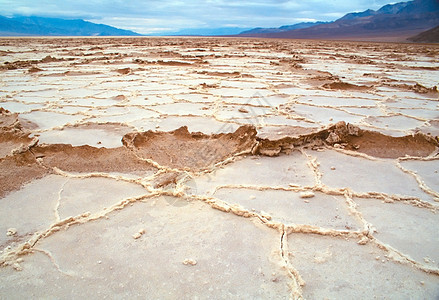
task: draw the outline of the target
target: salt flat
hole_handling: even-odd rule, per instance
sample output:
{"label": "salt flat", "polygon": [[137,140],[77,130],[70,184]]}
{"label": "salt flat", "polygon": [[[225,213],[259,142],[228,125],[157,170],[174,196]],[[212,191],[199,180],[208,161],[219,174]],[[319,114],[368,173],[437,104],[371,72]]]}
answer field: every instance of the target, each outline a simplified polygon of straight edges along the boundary
{"label": "salt flat", "polygon": [[0,249],[0,294],[2,299],[107,297],[114,298],[203,299],[435,299],[439,297],[439,158],[438,154],[439,116],[439,46],[432,45],[218,38],[1,38],[0,43]]}

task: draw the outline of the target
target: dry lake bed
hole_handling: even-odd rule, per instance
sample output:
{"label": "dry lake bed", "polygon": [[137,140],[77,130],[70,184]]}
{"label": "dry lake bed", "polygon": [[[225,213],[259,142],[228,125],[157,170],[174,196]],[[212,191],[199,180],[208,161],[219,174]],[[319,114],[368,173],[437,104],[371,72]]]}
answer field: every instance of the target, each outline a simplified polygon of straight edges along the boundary
{"label": "dry lake bed", "polygon": [[0,299],[44,298],[231,299],[439,299],[439,173],[439,45],[216,38],[1,38],[0,45]]}

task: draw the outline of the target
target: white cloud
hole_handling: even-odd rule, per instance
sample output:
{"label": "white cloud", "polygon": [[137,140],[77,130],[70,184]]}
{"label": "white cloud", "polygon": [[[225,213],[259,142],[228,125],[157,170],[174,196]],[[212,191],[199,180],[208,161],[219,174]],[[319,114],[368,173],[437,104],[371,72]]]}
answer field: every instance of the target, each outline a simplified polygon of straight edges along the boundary
{"label": "white cloud", "polygon": [[181,24],[191,24],[192,28],[197,27],[202,27],[206,25],[202,22],[183,18],[172,18],[174,19],[159,18],[121,17],[105,17],[97,19],[87,19],[87,21],[97,23],[101,23],[116,27],[131,30],[143,34],[154,34],[162,32],[166,32],[175,31],[175,28],[180,28]]}

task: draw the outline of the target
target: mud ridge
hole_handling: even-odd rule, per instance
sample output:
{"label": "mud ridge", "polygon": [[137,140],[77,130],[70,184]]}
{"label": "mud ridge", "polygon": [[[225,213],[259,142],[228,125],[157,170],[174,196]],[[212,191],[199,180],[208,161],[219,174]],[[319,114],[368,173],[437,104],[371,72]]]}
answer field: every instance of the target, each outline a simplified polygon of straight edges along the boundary
{"label": "mud ridge", "polygon": [[37,140],[29,137],[29,133],[24,130],[18,119],[18,113],[12,113],[0,107],[0,158],[17,153],[21,153],[26,151],[32,145],[36,144]]}
{"label": "mud ridge", "polygon": [[49,55],[40,60],[22,60],[11,62],[6,62],[2,65],[0,65],[0,70],[14,70],[32,67],[40,63],[47,63],[64,61],[68,61],[75,60],[72,58],[66,59],[60,58],[56,58]]}
{"label": "mud ridge", "polygon": [[2,183],[0,187],[0,198],[12,191],[17,190],[23,185],[33,180],[41,178],[53,172],[54,167],[69,172],[130,172],[132,173],[150,171],[156,171],[157,169],[147,162],[138,158],[130,151],[126,147],[113,148],[109,149],[105,148],[96,148],[88,145],[74,147],[69,144],[64,144],[38,145],[38,139],[29,137],[30,133],[21,124],[16,113],[12,113],[0,107],[0,180]]}
{"label": "mud ridge", "polygon": [[322,87],[326,89],[335,90],[359,90],[359,91],[363,90],[367,90],[371,88],[372,87],[357,85],[345,82],[339,81],[335,81],[333,82],[324,84]]}
{"label": "mud ridge", "polygon": [[97,148],[87,145],[74,147],[67,144],[55,144],[51,145],[44,145],[33,147],[32,152],[36,158],[40,160],[43,165],[49,168],[58,168],[64,171],[71,172],[133,172],[155,170],[153,166],[146,162],[139,159],[124,147],[114,148]]}
{"label": "mud ridge", "polygon": [[174,168],[198,171],[205,169],[238,153],[251,153],[256,143],[256,138],[257,130],[252,126],[247,125],[239,127],[234,133],[224,133],[209,135],[204,134],[200,132],[190,133],[186,125],[178,129],[170,132],[159,132],[149,131],[141,133],[130,133],[125,135],[122,139],[123,145],[134,152],[138,156],[145,159],[150,159],[162,165]]}
{"label": "mud ridge", "polygon": [[418,133],[402,137],[394,137],[385,135],[381,133],[362,129],[354,125],[341,121],[322,130],[306,134],[300,134],[296,136],[287,136],[277,140],[271,140],[267,138],[258,140],[258,146],[254,153],[263,155],[276,156],[282,153],[288,154],[295,148],[302,146],[320,147],[325,145],[343,149],[350,150],[381,158],[396,158],[406,156],[410,156],[425,157],[437,151],[439,144],[436,138],[422,133]]}
{"label": "mud ridge", "polygon": [[0,143],[3,156],[0,160],[1,178],[4,183],[0,191],[2,196],[11,191],[18,189],[24,184],[34,179],[41,178],[55,168],[68,172],[136,172],[155,171],[162,169],[171,172],[156,177],[155,187],[161,187],[175,183],[180,171],[202,172],[237,155],[248,154],[252,155],[275,156],[291,153],[294,149],[304,147],[319,148],[328,146],[352,151],[380,158],[397,158],[406,156],[425,157],[437,151],[438,143],[435,138],[421,133],[402,137],[392,137],[376,132],[361,129],[353,125],[339,122],[321,130],[309,131],[301,129],[291,130],[288,135],[280,139],[259,138],[255,127],[250,125],[241,126],[234,133],[222,133],[209,135],[199,132],[189,132],[187,126],[168,132],[157,131],[137,132],[125,134],[122,139],[123,147],[113,148],[97,148],[87,145],[75,147],[67,144],[38,145],[37,138],[31,139],[18,122],[18,114],[14,114],[2,109],[0,123],[1,121]]}

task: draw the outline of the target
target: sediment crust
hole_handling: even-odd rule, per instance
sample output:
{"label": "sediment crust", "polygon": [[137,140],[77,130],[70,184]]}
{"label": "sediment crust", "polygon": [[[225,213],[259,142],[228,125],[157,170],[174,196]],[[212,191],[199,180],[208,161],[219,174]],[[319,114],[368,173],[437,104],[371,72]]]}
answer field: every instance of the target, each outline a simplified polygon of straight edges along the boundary
{"label": "sediment crust", "polygon": [[68,144],[55,144],[51,145],[44,145],[33,148],[32,151],[36,158],[41,160],[42,164],[47,167],[51,168],[55,167],[68,172],[131,172],[152,170],[156,169],[151,164],[138,158],[124,147],[114,148],[97,148],[87,145],[74,147]]}
{"label": "sediment crust", "polygon": [[33,180],[44,177],[45,175],[49,174],[48,170],[39,165],[36,160],[34,155],[29,151],[24,152],[26,153],[21,153],[10,156],[0,159],[0,198],[4,197],[7,193],[21,188],[21,186]]}
{"label": "sediment crust", "polygon": [[437,150],[439,145],[437,138],[421,133],[400,137],[396,137],[388,136],[378,132],[360,129],[360,128],[351,124],[343,122],[339,122],[321,130],[310,133],[301,134],[294,136],[288,136],[277,140],[263,139],[259,139],[258,147],[254,153],[263,155],[274,156],[284,153],[288,155],[294,148],[306,145],[318,147],[324,145],[363,153],[374,157],[383,158],[396,158],[406,156],[413,156],[422,157],[429,156]]}
{"label": "sediment crust", "polygon": [[426,157],[438,150],[438,139],[421,133],[402,137],[391,137],[378,132],[363,130],[356,126],[340,122],[319,130],[304,130],[296,127],[288,131],[289,135],[279,139],[259,138],[255,127],[251,125],[240,126],[234,133],[222,133],[209,135],[199,132],[189,132],[187,126],[168,132],[156,131],[136,132],[125,134],[122,139],[123,147],[113,148],[98,148],[86,145],[76,147],[66,144],[38,145],[38,139],[29,137],[29,133],[24,130],[18,120],[18,114],[13,114],[6,110],[0,109],[1,117],[0,145],[7,150],[0,159],[1,178],[3,183],[0,189],[0,197],[9,192],[18,189],[24,184],[53,172],[54,168],[69,172],[138,172],[163,170],[171,172],[171,178],[159,176],[155,185],[161,187],[174,182],[180,171],[200,172],[237,155],[248,154],[253,155],[274,156],[291,153],[295,148],[306,147],[333,147],[362,153],[379,158],[395,158],[409,156]]}
{"label": "sediment crust", "polygon": [[123,145],[134,152],[138,156],[145,159],[150,159],[158,163],[172,168],[185,169],[197,171],[207,168],[212,165],[222,161],[238,153],[250,153],[256,143],[256,136],[257,132],[254,126],[246,125],[240,127],[233,133],[224,133],[208,135],[198,132],[190,133],[186,125],[170,132],[159,132],[149,131],[141,133],[130,133],[125,135],[122,139]]}

